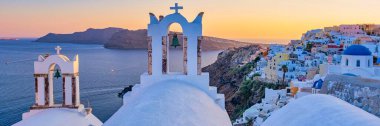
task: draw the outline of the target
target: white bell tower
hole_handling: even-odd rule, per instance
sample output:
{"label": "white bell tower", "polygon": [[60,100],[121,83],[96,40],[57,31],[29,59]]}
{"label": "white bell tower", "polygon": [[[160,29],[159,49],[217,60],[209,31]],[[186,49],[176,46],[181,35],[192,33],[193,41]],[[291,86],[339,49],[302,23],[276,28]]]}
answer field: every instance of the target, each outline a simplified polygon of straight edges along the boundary
{"label": "white bell tower", "polygon": [[[71,62],[69,58],[64,55],[60,54],[61,47],[57,46],[55,55],[38,55],[38,61],[34,61],[34,67],[35,89],[35,104],[30,108],[34,109],[38,109],[59,107],[76,108],[80,105],[79,86],[79,58],[77,54]],[[53,76],[55,71],[59,71],[54,69],[58,65],[62,74],[61,75],[62,79],[62,83],[57,85],[62,85],[63,100],[62,103],[56,104],[54,103],[53,86]]]}
{"label": "white bell tower", "polygon": [[[203,38],[202,35],[202,22],[203,12],[199,13],[195,19],[190,23],[178,10],[184,8],[176,3],[174,7],[169,7],[176,12],[161,18],[158,20],[156,16],[152,13],[150,13],[150,22],[148,25],[148,72],[142,75],[140,79],[141,85],[143,87],[153,85],[163,81],[180,81],[187,84],[201,89],[208,94],[224,109],[224,103],[225,99],[223,94],[218,94],[216,87],[209,86],[209,73],[201,73],[201,43]],[[168,72],[168,60],[177,60],[175,59],[168,59],[169,39],[168,41],[169,27],[174,23],[178,23],[182,27],[183,33],[183,62],[183,72]],[[133,90],[137,90],[140,85],[138,84],[134,86]]]}
{"label": "white bell tower", "polygon": [[184,8],[176,3],[174,7],[169,8],[176,11],[172,14],[168,15],[159,20],[157,18],[154,14],[150,13],[150,24],[148,24],[148,71],[149,75],[155,75],[170,74],[168,71],[167,61],[168,59],[167,53],[169,48],[169,42],[168,38],[169,28],[173,23],[178,23],[182,27],[183,31],[183,73],[176,73],[174,74],[191,75],[201,75],[201,53],[202,31],[202,22],[203,12],[199,13],[193,22],[188,22],[186,18],[177,11]]}

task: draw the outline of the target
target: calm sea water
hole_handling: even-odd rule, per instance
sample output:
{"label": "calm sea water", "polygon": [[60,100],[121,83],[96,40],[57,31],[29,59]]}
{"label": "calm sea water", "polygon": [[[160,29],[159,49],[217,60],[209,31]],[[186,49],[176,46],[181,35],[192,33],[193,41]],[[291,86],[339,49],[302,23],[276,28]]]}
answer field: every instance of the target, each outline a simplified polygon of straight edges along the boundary
{"label": "calm sea water", "polygon": [[[32,40],[19,40],[17,41],[0,41],[0,125],[10,125],[20,121],[23,113],[29,110],[34,101],[34,91],[33,64],[39,54],[44,54],[48,53],[53,54],[55,53],[54,47],[58,45],[63,48],[61,53],[72,59],[75,54],[79,54],[80,68],[80,89],[81,103],[87,106],[88,101],[93,109],[93,114],[99,118],[104,122],[122,105],[122,99],[117,97],[117,93],[128,85],[139,83],[139,77],[143,72],[147,71],[147,54],[146,50],[122,50],[106,49],[101,45],[92,45],[45,43],[30,42]],[[202,67],[212,63],[216,60],[217,55],[220,51],[203,52],[202,61]],[[55,101],[62,101],[61,79],[56,79],[54,87]],[[177,59],[173,64],[172,69],[179,68],[182,54],[179,50],[175,50],[170,53],[170,59]],[[6,62],[12,62],[7,65]]]}

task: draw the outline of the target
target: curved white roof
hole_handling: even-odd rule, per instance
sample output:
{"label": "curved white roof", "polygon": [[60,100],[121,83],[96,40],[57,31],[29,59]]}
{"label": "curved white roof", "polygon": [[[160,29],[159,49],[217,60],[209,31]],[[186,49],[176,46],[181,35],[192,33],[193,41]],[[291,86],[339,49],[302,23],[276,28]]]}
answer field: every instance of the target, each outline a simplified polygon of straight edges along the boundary
{"label": "curved white roof", "polygon": [[262,126],[338,126],[380,126],[380,118],[377,117],[361,109],[350,104],[335,97],[327,95],[317,94],[315,95],[308,95],[293,101],[277,111],[276,111],[264,122]]}
{"label": "curved white roof", "polygon": [[59,108],[49,108],[51,109],[41,110],[42,111],[36,113],[28,118],[24,119],[21,121],[13,125],[14,126],[90,126],[88,125],[97,126],[101,126],[102,124],[103,123],[99,120],[92,114],[85,115],[84,113],[80,112],[79,113],[77,109]]}
{"label": "curved white roof", "polygon": [[230,120],[226,111],[223,109],[216,103],[205,93],[201,90],[190,85],[184,84],[179,81],[172,80],[174,81],[167,81],[154,84],[148,87],[142,87],[142,90],[138,92],[128,92],[137,94],[126,95],[124,96],[129,98],[128,102],[123,105],[110,119],[105,122],[104,126],[231,126]]}

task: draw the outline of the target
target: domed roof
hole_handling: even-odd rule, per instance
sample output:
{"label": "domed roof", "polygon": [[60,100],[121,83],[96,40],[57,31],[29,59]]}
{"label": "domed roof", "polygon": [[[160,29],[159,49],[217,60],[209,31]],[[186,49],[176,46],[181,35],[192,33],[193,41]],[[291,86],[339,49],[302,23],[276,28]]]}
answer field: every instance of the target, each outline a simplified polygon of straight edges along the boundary
{"label": "domed roof", "polygon": [[291,102],[285,106],[271,114],[271,115],[261,126],[336,126],[334,125],[351,126],[357,125],[364,126],[380,126],[380,119],[377,117],[336,97],[328,95],[318,94],[313,94],[302,97]]}
{"label": "domed roof", "polygon": [[344,50],[343,55],[372,55],[371,51],[366,47],[361,45],[352,45],[348,47],[348,48]]}
{"label": "domed roof", "polygon": [[91,113],[87,115],[83,112],[79,112],[78,109],[58,108],[49,108],[51,109],[39,110],[31,110],[31,116],[27,118],[25,118],[21,121],[13,125],[16,126],[87,126],[91,125],[96,126],[101,126],[102,124],[103,123],[92,114]]}
{"label": "domed roof", "polygon": [[180,81],[171,80],[173,81],[169,81],[159,82],[147,87],[140,87],[142,90],[135,90],[125,96],[124,100],[126,100],[121,108],[108,120],[104,124],[104,126],[117,126],[121,125],[130,126],[232,126],[228,115],[224,108],[222,108],[206,93],[202,90]]}

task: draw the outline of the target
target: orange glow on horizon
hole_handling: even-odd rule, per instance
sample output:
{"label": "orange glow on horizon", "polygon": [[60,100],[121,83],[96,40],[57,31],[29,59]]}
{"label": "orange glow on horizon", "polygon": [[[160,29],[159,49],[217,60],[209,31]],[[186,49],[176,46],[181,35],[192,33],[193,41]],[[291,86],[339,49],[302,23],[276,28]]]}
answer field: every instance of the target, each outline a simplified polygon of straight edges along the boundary
{"label": "orange glow on horizon", "polygon": [[10,0],[2,0],[0,3],[0,37],[39,37],[51,32],[54,33],[70,33],[78,31],[83,31],[88,28],[95,28],[118,27],[130,29],[145,29],[149,21],[148,13],[153,12],[156,16],[169,14],[174,12],[168,9],[177,2],[185,9],[179,11],[191,22],[199,12],[205,12],[203,21],[204,35],[226,38],[239,39],[268,39],[272,40],[279,39],[299,39],[302,34],[308,30],[313,29],[342,24],[356,24],[369,23],[380,24],[380,18],[377,13],[377,9],[380,4],[379,0],[320,0],[316,1],[294,0],[289,1],[279,0],[268,0],[264,1],[258,0],[237,0],[233,1],[225,0],[203,0],[181,1],[176,0],[166,1],[135,0],[117,1],[91,0],[83,0],[79,1],[75,0],[55,1],[46,0],[34,1],[22,0],[18,1]]}

